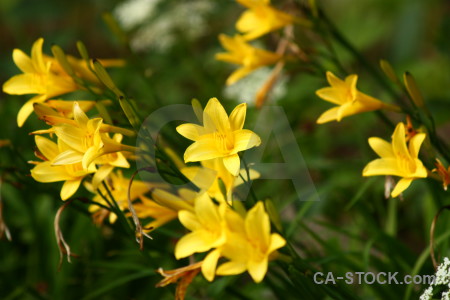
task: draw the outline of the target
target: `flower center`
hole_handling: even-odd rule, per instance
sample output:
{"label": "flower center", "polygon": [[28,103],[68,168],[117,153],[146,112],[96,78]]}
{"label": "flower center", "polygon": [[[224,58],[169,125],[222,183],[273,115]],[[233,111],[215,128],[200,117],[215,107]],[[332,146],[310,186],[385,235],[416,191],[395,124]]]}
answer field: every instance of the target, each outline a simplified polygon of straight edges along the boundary
{"label": "flower center", "polygon": [[214,135],[214,139],[217,149],[221,152],[225,154],[230,152],[234,147],[234,135],[232,134],[228,134],[219,132],[215,132]]}

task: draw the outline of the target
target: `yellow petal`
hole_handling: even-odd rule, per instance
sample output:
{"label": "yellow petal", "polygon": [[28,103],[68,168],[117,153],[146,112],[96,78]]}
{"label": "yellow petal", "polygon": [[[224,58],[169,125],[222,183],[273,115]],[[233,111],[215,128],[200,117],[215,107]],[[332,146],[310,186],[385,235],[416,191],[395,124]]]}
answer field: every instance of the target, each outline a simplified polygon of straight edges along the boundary
{"label": "yellow petal", "polygon": [[190,140],[196,141],[200,135],[202,135],[206,133],[203,127],[195,124],[188,123],[180,125],[176,128],[177,132],[184,137]]}
{"label": "yellow petal", "polygon": [[234,176],[238,176],[240,169],[240,159],[238,154],[234,154],[223,158],[223,161],[224,165],[229,172]]}
{"label": "yellow petal", "polygon": [[106,179],[107,176],[111,173],[114,168],[113,166],[107,165],[102,165],[97,171],[93,177],[92,182],[92,186],[94,190],[96,190],[101,182]]}
{"label": "yellow petal", "polygon": [[230,126],[228,116],[225,110],[218,100],[217,98],[211,98],[208,102],[203,112],[203,118],[204,126],[207,130],[214,129],[220,132],[226,132],[230,130]]}
{"label": "yellow petal", "polygon": [[316,91],[316,95],[324,100],[325,100],[334,104],[340,105],[344,103],[346,99],[342,97],[341,93],[339,93],[337,89],[333,87],[326,87],[320,89]]}
{"label": "yellow petal", "polygon": [[19,127],[22,127],[24,123],[32,112],[33,112],[34,107],[33,106],[35,103],[40,102],[45,100],[45,97],[37,96],[36,96],[26,102],[21,108],[17,116],[17,122]]}
{"label": "yellow petal", "polygon": [[35,41],[32,47],[31,56],[31,60],[32,60],[36,70],[39,72],[46,72],[47,70],[46,65],[45,65],[42,51],[42,47],[44,42],[44,38],[40,38],[36,41]]}
{"label": "yellow petal", "polygon": [[370,137],[368,141],[371,147],[380,157],[385,158],[393,158],[395,157],[392,149],[392,145],[386,141],[380,138],[376,137]]}
{"label": "yellow petal", "polygon": [[232,154],[233,154],[255,147],[259,146],[261,144],[261,140],[259,136],[251,130],[243,129],[234,132],[234,136],[235,142],[234,148],[231,153]]}
{"label": "yellow petal", "polygon": [[185,162],[192,162],[211,159],[223,156],[221,152],[218,151],[215,143],[213,137],[209,137],[205,135],[202,138],[195,142],[187,148],[184,154],[184,158]]}
{"label": "yellow petal", "polygon": [[230,125],[232,131],[239,130],[243,128],[246,116],[247,103],[243,103],[235,107],[235,108],[230,115],[229,119]]}
{"label": "yellow petal", "polygon": [[73,177],[69,175],[63,166],[51,166],[51,162],[42,162],[37,165],[31,170],[31,174],[34,179],[39,182],[55,182],[69,180],[73,180]]}
{"label": "yellow petal", "polygon": [[397,184],[394,189],[391,193],[391,196],[394,198],[401,194],[402,192],[408,188],[413,180],[414,179],[406,178],[402,178]]}
{"label": "yellow petal", "polygon": [[380,158],[382,159],[377,159],[372,161],[364,168],[362,176],[369,176],[390,175],[402,177],[404,174],[400,168],[398,166],[397,160],[394,158]]}
{"label": "yellow petal", "polygon": [[203,262],[201,266],[202,273],[207,280],[211,282],[214,278],[216,270],[217,263],[219,258],[221,254],[219,250],[217,249],[208,254],[203,261]]}
{"label": "yellow petal", "polygon": [[227,86],[234,84],[236,82],[246,76],[250,73],[255,70],[255,68],[245,67],[241,67],[235,71],[227,78],[226,83]]}
{"label": "yellow petal", "polygon": [[268,249],[270,244],[270,221],[268,216],[264,209],[264,205],[260,200],[253,208],[249,210],[245,219],[245,228],[249,239],[260,245],[266,249]]}
{"label": "yellow petal", "polygon": [[62,200],[66,200],[72,196],[78,189],[80,185],[81,181],[81,179],[76,179],[78,180],[69,180],[64,183],[60,194]]}
{"label": "yellow petal", "polygon": [[92,146],[85,152],[82,159],[82,163],[83,169],[87,170],[91,164],[96,158],[100,156],[100,152],[99,151],[100,149],[94,146]]}
{"label": "yellow petal", "polygon": [[202,228],[202,226],[198,219],[196,215],[189,211],[183,210],[178,212],[178,217],[183,226],[192,231]]}
{"label": "yellow petal", "polygon": [[414,136],[414,138],[413,136],[409,142],[409,151],[412,158],[417,158],[422,144],[426,137],[426,134],[424,133],[419,133]]}
{"label": "yellow petal", "polygon": [[216,273],[218,275],[223,275],[227,276],[228,275],[235,275],[243,273],[247,268],[246,264],[242,262],[236,261],[230,261],[224,263],[217,268]]}
{"label": "yellow petal", "polygon": [[189,233],[182,237],[178,242],[175,247],[175,257],[178,259],[186,257],[195,253],[199,253],[207,251],[211,248],[211,244],[210,244],[208,239],[205,238],[203,231],[195,231],[190,233]]}
{"label": "yellow petal", "polygon": [[56,166],[57,165],[66,165],[78,163],[82,161],[83,157],[82,153],[72,150],[67,150],[65,151],[60,153],[53,159],[52,164],[52,165]]}
{"label": "yellow petal", "polygon": [[392,139],[392,145],[394,153],[398,156],[409,157],[410,157],[410,155],[406,145],[405,129],[404,125],[401,121],[400,123],[398,123],[393,134]]}
{"label": "yellow petal", "polygon": [[25,54],[22,50],[18,49],[14,49],[13,52],[13,60],[14,62],[20,70],[24,73],[33,73],[36,71],[35,70],[31,61],[31,60],[28,55]]}
{"label": "yellow petal", "polygon": [[81,109],[79,104],[75,101],[73,104],[73,113],[75,121],[84,127],[87,126],[89,119],[83,110]]}
{"label": "yellow petal", "polygon": [[280,235],[276,233],[272,233],[271,236],[269,250],[268,248],[267,254],[269,254],[278,249],[286,245],[286,242],[284,238]]}
{"label": "yellow petal", "polygon": [[250,260],[248,263],[248,271],[253,280],[257,283],[261,282],[267,272],[268,266],[268,258],[266,257],[260,261],[256,261]]}
{"label": "yellow petal", "polygon": [[176,211],[185,210],[189,211],[193,211],[193,206],[184,199],[177,197],[174,195],[161,189],[158,188],[152,191],[152,197],[158,204]]}
{"label": "yellow petal", "polygon": [[317,124],[321,124],[332,121],[337,120],[338,110],[339,112],[340,107],[338,106],[339,107],[334,107],[328,110],[321,114],[321,115],[316,122]]}
{"label": "yellow petal", "polygon": [[74,127],[66,124],[59,124],[61,125],[54,126],[55,132],[58,137],[59,138],[66,144],[70,147],[80,152],[83,152],[87,149],[83,149],[86,148],[82,144],[82,137],[84,137],[86,133],[86,132],[79,128]]}
{"label": "yellow petal", "polygon": [[35,137],[35,142],[37,147],[42,154],[49,160],[51,160],[58,155],[59,152],[58,147],[54,142],[44,137],[37,135]]}
{"label": "yellow petal", "polygon": [[42,81],[41,75],[37,74],[29,73],[22,74],[16,75],[11,78],[3,84],[3,92],[14,95],[35,94],[45,94],[46,90],[44,85]]}
{"label": "yellow petal", "polygon": [[208,224],[209,226],[213,226],[218,224],[221,222],[221,218],[218,212],[217,206],[213,202],[208,195],[204,193],[196,198],[195,203],[195,211],[197,216],[199,220],[202,224]]}

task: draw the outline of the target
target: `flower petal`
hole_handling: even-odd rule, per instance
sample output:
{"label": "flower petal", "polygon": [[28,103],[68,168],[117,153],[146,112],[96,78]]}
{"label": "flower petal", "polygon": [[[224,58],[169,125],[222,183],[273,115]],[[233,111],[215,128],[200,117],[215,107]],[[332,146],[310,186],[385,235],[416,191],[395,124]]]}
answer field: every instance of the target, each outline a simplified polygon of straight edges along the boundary
{"label": "flower petal", "polygon": [[363,171],[363,176],[369,176],[390,175],[402,177],[403,177],[404,173],[402,171],[398,166],[397,161],[395,158],[380,158],[382,159],[378,159],[374,160],[367,164]]}
{"label": "flower petal", "polygon": [[220,250],[216,249],[215,250],[209,253],[205,258],[201,266],[201,269],[204,276],[209,282],[213,281],[215,275],[217,263],[219,258],[221,254]]}
{"label": "flower petal", "polygon": [[210,135],[205,135],[187,148],[184,154],[184,158],[185,162],[192,162],[211,159],[221,157],[223,156],[221,152],[218,151],[213,137],[209,134]]}
{"label": "flower petal", "polygon": [[92,188],[96,191],[98,187],[101,182],[111,173],[114,168],[113,166],[109,165],[102,165],[97,171],[93,177],[92,182]]}
{"label": "flower petal", "polygon": [[221,218],[218,212],[218,208],[209,197],[206,193],[202,193],[195,201],[195,212],[197,216],[199,221],[204,225],[215,227],[220,224]]}
{"label": "flower petal", "polygon": [[50,140],[44,137],[37,135],[35,137],[35,142],[39,150],[44,156],[46,159],[51,160],[58,155],[59,152],[57,144]]}
{"label": "flower petal", "polygon": [[256,261],[250,260],[248,263],[248,271],[253,280],[257,283],[261,282],[267,272],[268,266],[268,259],[269,258],[265,257],[260,261]]}
{"label": "flower petal", "polygon": [[77,151],[71,150],[67,150],[65,151],[60,153],[53,159],[52,164],[52,165],[56,166],[57,165],[66,165],[73,164],[81,162],[83,158],[83,154]]}
{"label": "flower petal", "polygon": [[211,98],[208,102],[203,112],[203,117],[204,127],[208,130],[212,129],[221,132],[226,132],[230,130],[230,126],[228,116],[225,110],[218,100],[217,98]]}
{"label": "flower petal", "polygon": [[391,197],[395,198],[396,197],[402,193],[402,192],[408,188],[413,180],[414,179],[408,178],[402,178],[397,184],[394,189],[391,193]]}
{"label": "flower petal", "polygon": [[426,137],[426,134],[424,133],[419,133],[414,136],[413,136],[409,142],[409,151],[412,158],[417,158],[422,144]]}
{"label": "flower petal", "polygon": [[410,157],[410,155],[406,145],[405,129],[404,125],[402,122],[398,123],[392,136],[392,145],[395,155],[400,156],[406,157]]}
{"label": "flower petal", "polygon": [[233,176],[237,176],[239,175],[240,167],[240,159],[238,154],[234,154],[223,158],[223,163],[226,168]]}
{"label": "flower petal", "polygon": [[152,191],[152,197],[154,201],[163,206],[171,209],[176,211],[185,210],[189,211],[193,211],[193,208],[191,204],[190,204],[185,200],[170,193],[158,188],[156,188],[156,189]]}
{"label": "flower petal", "polygon": [[235,275],[243,273],[247,268],[246,264],[244,262],[236,261],[230,261],[222,264],[217,268],[216,273],[218,275]]}
{"label": "flower petal", "polygon": [[81,126],[86,127],[89,120],[89,119],[78,103],[78,102],[75,101],[73,104],[73,112],[74,120],[81,125]]}
{"label": "flower petal", "polygon": [[247,105],[246,103],[242,103],[236,107],[235,108],[230,115],[229,119],[231,128],[232,131],[239,130],[243,128],[246,116]]}
{"label": "flower petal", "polygon": [[259,146],[261,144],[261,140],[259,136],[251,130],[243,129],[234,132],[234,136],[235,142],[234,148],[231,153],[232,154],[249,149],[255,147]]}
{"label": "flower petal", "polygon": [[249,210],[245,219],[245,227],[247,235],[250,240],[255,242],[259,244],[263,249],[268,249],[270,245],[270,221],[268,216],[264,209],[264,205],[260,200],[253,208]]}
{"label": "flower petal", "polygon": [[328,110],[321,114],[321,115],[316,122],[317,124],[321,124],[336,120],[337,120],[338,112],[340,108],[340,106],[336,107],[334,107]]}
{"label": "flower petal", "polygon": [[76,179],[78,180],[69,180],[64,183],[60,194],[62,200],[66,200],[75,194],[79,187],[81,182],[81,179]]}
{"label": "flower petal", "polygon": [[267,254],[269,254],[278,249],[286,245],[286,242],[284,238],[280,235],[276,233],[272,233],[270,239],[270,244]]}
{"label": "flower petal", "polygon": [[182,210],[178,212],[178,217],[183,226],[192,231],[202,228],[202,226],[199,220],[195,214],[189,211],[185,210]]}
{"label": "flower petal", "polygon": [[203,127],[196,124],[188,123],[187,124],[183,124],[177,127],[176,130],[179,134],[186,138],[190,140],[196,141],[199,137],[200,136],[206,133]]}
{"label": "flower petal", "polygon": [[178,242],[175,247],[175,257],[178,259],[186,257],[195,253],[199,253],[207,251],[211,248],[211,245],[209,239],[205,238],[204,232],[202,230],[198,230],[187,234],[181,238]]}
{"label": "flower petal", "polygon": [[395,158],[394,153],[392,149],[392,145],[388,142],[380,138],[376,137],[370,137],[368,141],[371,147],[380,157],[385,158]]}
{"label": "flower petal", "polygon": [[34,73],[35,71],[31,60],[29,56],[25,54],[22,50],[18,49],[14,49],[12,55],[14,63],[15,63],[20,70],[24,73]]}
{"label": "flower petal", "polygon": [[37,165],[31,170],[31,174],[34,179],[39,182],[55,182],[69,180],[73,180],[74,178],[68,174],[64,166],[51,166],[51,162],[42,162]]}

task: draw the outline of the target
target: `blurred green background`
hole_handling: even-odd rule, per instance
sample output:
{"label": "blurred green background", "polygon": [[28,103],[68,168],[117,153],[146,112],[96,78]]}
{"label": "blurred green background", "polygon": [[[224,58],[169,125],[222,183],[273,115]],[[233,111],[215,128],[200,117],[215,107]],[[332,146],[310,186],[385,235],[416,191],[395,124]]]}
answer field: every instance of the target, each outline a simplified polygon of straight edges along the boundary
{"label": "blurred green background", "polygon": [[[255,189],[261,198],[271,197],[285,220],[284,225],[300,253],[316,266],[341,274],[350,271],[396,271],[410,275],[427,243],[431,220],[439,207],[450,202],[448,194],[441,191],[440,184],[417,181],[404,193],[405,201],[395,201],[396,217],[389,215],[388,201],[384,199],[384,177],[361,178],[363,166],[375,157],[366,140],[373,135],[388,139],[392,133],[371,112],[351,117],[340,122],[316,126],[315,119],[331,106],[315,96],[315,90],[326,85],[324,74],[286,71],[271,102],[284,107],[321,201],[303,202],[297,200],[289,180],[255,182]],[[37,37],[45,37],[44,52],[50,54],[50,46],[57,43],[68,53],[77,56],[76,41],[83,40],[93,58],[130,58],[128,66],[110,71],[116,84],[137,101],[143,117],[164,104],[187,103],[195,97],[205,104],[210,97],[221,98],[228,112],[240,101],[250,102],[248,129],[257,114],[251,100],[267,71],[263,70],[234,87],[224,88],[224,82],[234,67],[214,60],[214,54],[222,51],[217,38],[219,33],[235,34],[234,23],[244,9],[233,1],[194,0],[190,1],[158,0],[111,1],[1,0],[0,5],[0,83],[19,73],[11,58],[12,49],[19,48],[28,53]],[[168,269],[186,265],[187,259],[177,263],[173,255],[173,246],[183,231],[175,222],[153,233],[154,240],[146,240],[144,255],[139,252],[138,245],[115,224],[96,227],[92,222],[85,206],[77,201],[63,213],[61,225],[65,238],[79,258],[73,258],[71,265],[65,261],[58,272],[59,255],[54,235],[53,217],[62,203],[59,197],[60,184],[42,184],[33,181],[29,174],[30,166],[26,161],[34,159],[34,141],[29,132],[45,127],[34,115],[19,129],[16,124],[17,112],[29,96],[13,96],[0,93],[0,140],[10,140],[12,145],[0,148],[0,171],[4,221],[11,231],[12,241],[0,240],[0,299],[172,299],[175,287],[157,288],[153,286],[162,278],[154,272],[159,266]],[[437,122],[440,135],[448,141],[450,134],[450,39],[450,3],[445,0],[387,0],[333,1],[317,1],[330,18],[351,42],[375,65],[383,58],[391,62],[399,75],[407,70],[413,73]],[[188,292],[188,299],[297,299],[296,289],[274,294],[279,270],[268,274],[267,284],[255,285],[247,275],[219,278],[210,285],[199,275]],[[349,72],[359,73],[358,89],[388,102],[393,101],[345,50],[335,45],[337,55]],[[351,286],[362,299],[401,299],[408,286]],[[102,17],[103,13],[112,13],[126,33],[133,55],[106,25]],[[450,221],[442,216],[435,235],[445,234]],[[434,273],[430,261],[426,260],[420,272],[425,275]],[[448,255],[449,242],[440,245],[441,256]],[[411,300],[425,287],[413,287]],[[271,38],[263,39],[269,49],[274,46]],[[289,5],[289,1],[272,1],[276,5]],[[76,196],[91,197],[90,193],[81,191]],[[266,156],[277,160],[276,150]],[[321,49],[320,45],[300,46]],[[394,121],[404,121],[393,114]],[[333,70],[331,61],[324,64]]]}

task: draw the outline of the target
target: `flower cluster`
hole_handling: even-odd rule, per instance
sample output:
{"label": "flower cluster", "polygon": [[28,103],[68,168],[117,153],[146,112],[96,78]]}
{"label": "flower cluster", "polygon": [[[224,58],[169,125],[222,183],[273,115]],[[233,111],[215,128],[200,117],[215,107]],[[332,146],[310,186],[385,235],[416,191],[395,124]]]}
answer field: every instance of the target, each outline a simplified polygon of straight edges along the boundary
{"label": "flower cluster", "polygon": [[232,37],[223,34],[219,35],[219,40],[222,45],[228,52],[216,54],[216,59],[241,66],[228,77],[226,84],[230,86],[258,68],[275,64],[278,66],[269,78],[267,82],[258,93],[256,101],[257,106],[261,106],[269,89],[275,82],[281,70],[283,62],[285,58],[285,41],[283,41],[283,45],[278,48],[276,52],[268,51],[254,46],[248,43],[267,34],[281,29],[294,24],[299,24],[307,27],[311,25],[309,21],[305,19],[296,17],[277,9],[270,4],[270,0],[238,0],[236,1],[247,8],[236,22],[236,29],[240,32]]}

